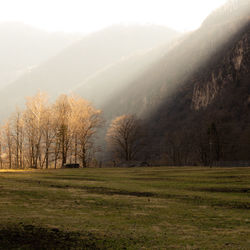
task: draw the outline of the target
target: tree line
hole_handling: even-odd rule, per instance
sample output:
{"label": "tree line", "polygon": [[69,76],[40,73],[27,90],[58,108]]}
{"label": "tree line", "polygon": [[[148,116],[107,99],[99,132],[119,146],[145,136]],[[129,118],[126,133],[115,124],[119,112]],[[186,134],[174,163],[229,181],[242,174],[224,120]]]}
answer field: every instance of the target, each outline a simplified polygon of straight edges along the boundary
{"label": "tree line", "polygon": [[[35,96],[27,98],[25,108],[22,110],[18,108],[5,122],[0,128],[0,168],[20,169],[27,168],[58,168],[63,167],[67,164],[76,164],[82,167],[89,167],[90,163],[96,161],[94,156],[99,149],[95,146],[95,141],[98,130],[103,126],[104,122],[101,111],[95,108],[87,101],[80,97],[72,95],[61,95],[51,104],[46,93],[38,92]],[[165,165],[211,165],[222,160],[245,160],[243,156],[236,157],[237,151],[235,145],[230,142],[230,131],[225,128],[221,129],[213,122],[208,126],[202,125],[203,129],[198,129],[192,133],[192,131],[187,129],[178,130],[170,130],[162,135],[162,140],[156,142],[153,140],[155,131],[149,131],[144,121],[139,119],[134,115],[127,114],[114,118],[107,129],[106,138],[107,149],[104,149],[110,160],[117,163],[121,162],[138,161],[159,163],[163,160]],[[248,150],[249,142],[241,145],[246,150]],[[238,152],[244,154],[243,149],[239,149]]]}
{"label": "tree line", "polygon": [[[47,94],[39,91],[35,96],[27,97],[24,109],[16,108],[16,110],[4,123],[0,128],[0,168],[20,169],[29,168],[41,169],[56,168],[60,168],[65,166],[65,164],[78,164],[82,167],[87,167],[93,162],[96,151],[100,150],[95,146],[95,141],[98,130],[103,126],[104,122],[101,110],[95,109],[89,102],[78,96],[61,94],[53,103],[50,102]],[[123,115],[116,118],[111,122],[106,135],[107,148],[111,155],[112,159],[123,161],[130,161],[135,160],[138,153],[141,149],[143,136],[142,122],[134,115]]]}
{"label": "tree line", "polygon": [[93,141],[98,128],[102,125],[102,120],[101,111],[96,109],[88,102],[80,97],[64,95],[59,96],[54,103],[50,104],[47,94],[40,92],[34,96],[27,98],[26,104],[23,110],[17,108],[15,112],[7,119],[1,128],[0,133],[0,168],[25,168],[29,167],[36,168],[62,167],[67,163],[81,163],[82,167],[87,167],[92,159],[95,149]]}

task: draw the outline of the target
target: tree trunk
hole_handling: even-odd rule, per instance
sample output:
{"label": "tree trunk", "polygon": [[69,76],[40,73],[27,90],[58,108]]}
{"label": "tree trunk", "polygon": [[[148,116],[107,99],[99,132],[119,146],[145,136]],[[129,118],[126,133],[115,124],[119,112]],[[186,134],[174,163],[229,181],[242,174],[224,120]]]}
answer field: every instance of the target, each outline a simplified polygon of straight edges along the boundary
{"label": "tree trunk", "polygon": [[83,168],[86,168],[87,166],[86,158],[86,154],[85,147],[83,147],[82,150],[82,164]]}
{"label": "tree trunk", "polygon": [[75,156],[75,164],[77,164],[77,134],[75,137],[75,148],[74,149],[75,153],[74,151],[75,155],[74,158]]}

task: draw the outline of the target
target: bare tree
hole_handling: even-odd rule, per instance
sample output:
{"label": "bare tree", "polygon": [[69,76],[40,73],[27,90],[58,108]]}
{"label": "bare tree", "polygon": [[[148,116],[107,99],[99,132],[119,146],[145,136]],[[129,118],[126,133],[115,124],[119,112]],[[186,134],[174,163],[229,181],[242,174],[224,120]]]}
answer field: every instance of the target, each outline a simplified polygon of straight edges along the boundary
{"label": "bare tree", "polygon": [[42,166],[43,168],[45,162],[45,167],[48,168],[49,166],[49,161],[52,145],[55,140],[56,136],[56,122],[53,113],[55,112],[54,111],[53,107],[49,106],[48,106],[44,108],[44,110],[42,124],[41,128],[42,130],[42,139],[43,137],[42,144],[43,154]]}
{"label": "bare tree", "polygon": [[134,160],[136,156],[142,145],[141,140],[143,136],[141,124],[139,119],[134,115],[124,115],[116,118],[112,121],[107,133],[107,139],[108,145],[111,150],[117,158],[126,160],[127,161]]}
{"label": "bare tree", "polygon": [[23,115],[21,111],[17,108],[15,113],[13,114],[11,118],[12,126],[12,132],[13,142],[15,149],[12,151],[15,151],[15,154],[13,154],[15,158],[15,164],[16,168],[22,168],[23,166],[23,153],[24,135],[24,130]]}
{"label": "bare tree", "polygon": [[62,167],[67,161],[68,152],[70,145],[71,139],[70,128],[69,124],[71,113],[71,105],[70,107],[69,99],[67,95],[61,95],[56,101],[54,108],[56,117],[57,127],[57,134],[58,142],[60,146],[60,150],[62,162]]}
{"label": "bare tree", "polygon": [[27,98],[26,107],[24,111],[17,110],[10,118],[0,130],[0,168],[5,164],[10,168],[14,167],[19,168],[29,167],[42,168],[44,167],[49,168],[50,163],[54,162],[55,169],[60,159],[62,167],[70,158],[70,163],[73,158],[75,163],[81,162],[83,167],[87,167],[95,151],[94,140],[97,130],[101,125],[102,121],[101,115],[101,111],[94,108],[90,103],[79,97],[63,95],[60,96],[53,105],[49,104],[47,96],[45,93],[38,92],[35,96]]}
{"label": "bare tree", "polygon": [[166,133],[166,135],[165,154],[167,158],[168,164],[171,164],[176,166],[185,165],[189,164],[191,161],[193,148],[193,144],[192,140],[191,135],[183,130],[180,130],[177,132],[170,131]]}
{"label": "bare tree", "polygon": [[1,126],[0,128],[0,168],[3,168],[3,156],[4,158],[3,151],[3,132]]}
{"label": "bare tree", "polygon": [[103,121],[101,117],[101,111],[96,109],[88,102],[83,99],[78,97],[73,97],[75,98],[71,98],[72,116],[72,120],[71,118],[72,125],[71,125],[73,132],[75,140],[75,155],[78,155],[82,163],[82,167],[87,167],[94,151],[93,143],[94,144],[93,140],[96,134],[98,128],[102,125]]}
{"label": "bare tree", "polygon": [[29,162],[30,166],[37,168],[39,164],[40,168],[42,164],[41,140],[42,142],[42,131],[44,116],[46,110],[48,99],[47,94],[40,92],[39,92],[33,97],[31,97],[27,98],[26,107],[26,109],[24,113],[24,117],[25,129],[28,147],[29,155]]}
{"label": "bare tree", "polygon": [[13,140],[11,128],[10,123],[10,121],[7,121],[4,125],[3,127],[4,137],[6,152],[8,160],[8,164],[10,169],[12,168],[12,164],[13,154],[12,155],[13,149]]}

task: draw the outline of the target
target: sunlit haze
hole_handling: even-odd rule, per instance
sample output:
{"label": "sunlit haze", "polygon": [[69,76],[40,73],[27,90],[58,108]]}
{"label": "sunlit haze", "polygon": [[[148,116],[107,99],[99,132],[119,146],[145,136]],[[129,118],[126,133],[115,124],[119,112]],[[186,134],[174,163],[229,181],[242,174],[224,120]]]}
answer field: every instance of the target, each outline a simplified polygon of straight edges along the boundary
{"label": "sunlit haze", "polygon": [[155,24],[167,26],[180,31],[185,31],[192,30],[198,27],[204,19],[212,10],[217,8],[227,0],[211,0],[207,1],[195,0],[122,0],[34,0],[0,0],[0,22],[10,21],[21,22],[28,24],[50,31],[81,32],[88,33],[115,24],[128,24],[132,23],[141,24]]}

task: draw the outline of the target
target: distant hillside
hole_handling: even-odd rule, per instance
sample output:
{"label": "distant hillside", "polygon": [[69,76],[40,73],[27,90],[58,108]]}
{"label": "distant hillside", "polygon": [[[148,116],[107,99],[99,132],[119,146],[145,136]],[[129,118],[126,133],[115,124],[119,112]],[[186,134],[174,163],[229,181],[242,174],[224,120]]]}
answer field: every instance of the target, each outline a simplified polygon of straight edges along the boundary
{"label": "distant hillside", "polygon": [[39,29],[20,23],[14,23],[8,22],[6,23],[0,23],[0,70],[0,88],[7,85],[7,84],[16,79],[25,72],[30,70],[51,57],[55,55],[60,51],[79,39],[80,39],[80,35],[69,34],[59,33],[49,33]]}
{"label": "distant hillside", "polygon": [[9,111],[14,109],[16,103],[22,103],[25,96],[32,95],[39,90],[46,91],[53,97],[61,93],[72,90],[78,85],[82,83],[91,76],[109,65],[119,61],[124,57],[127,57],[139,51],[148,50],[172,39],[177,35],[177,32],[163,27],[155,26],[114,26],[90,35],[84,38],[77,43],[66,49],[59,54],[23,76],[19,79],[11,84],[1,91],[0,96],[0,116],[3,117],[7,115]]}
{"label": "distant hillside", "polygon": [[[207,18],[201,28],[188,35],[178,44],[141,76],[113,98],[103,108],[109,120],[116,116],[128,113],[136,113],[146,119],[146,128],[148,132],[148,142],[142,155],[147,160],[161,159],[168,151],[173,153],[173,149],[182,148],[182,152],[175,152],[175,156],[182,153],[181,159],[186,163],[194,161],[198,162],[206,161],[201,157],[209,158],[209,149],[213,154],[215,150],[220,151],[220,158],[217,154],[216,160],[249,160],[250,144],[250,119],[249,100],[250,92],[249,71],[250,67],[249,54],[250,41],[249,34],[250,29],[249,22],[250,5],[248,1],[230,1]],[[213,133],[217,135],[217,142],[211,141],[211,127],[213,127]],[[187,159],[187,149],[192,151]],[[218,21],[214,21],[215,16]],[[184,145],[185,149],[180,145]]]}
{"label": "distant hillside", "polygon": [[169,42],[165,42],[164,45],[148,50],[139,52],[129,56],[123,58],[119,61],[112,64],[99,71],[85,80],[82,84],[80,84],[72,91],[79,94],[79,95],[95,104],[98,107],[103,107],[110,99],[115,98],[117,94],[121,93],[128,85],[141,75],[147,70],[157,61],[166,54],[168,50],[171,45]]}

